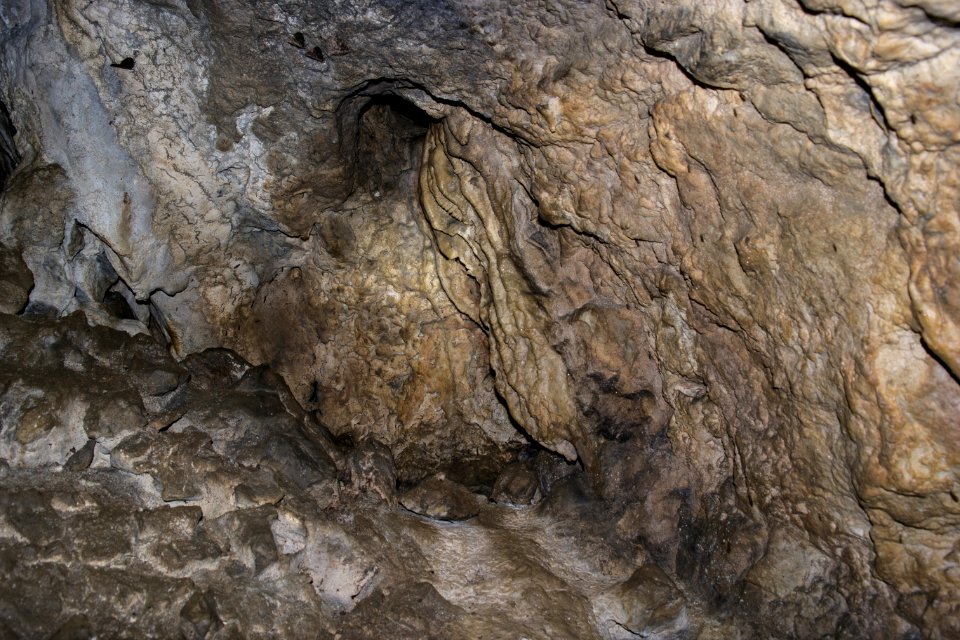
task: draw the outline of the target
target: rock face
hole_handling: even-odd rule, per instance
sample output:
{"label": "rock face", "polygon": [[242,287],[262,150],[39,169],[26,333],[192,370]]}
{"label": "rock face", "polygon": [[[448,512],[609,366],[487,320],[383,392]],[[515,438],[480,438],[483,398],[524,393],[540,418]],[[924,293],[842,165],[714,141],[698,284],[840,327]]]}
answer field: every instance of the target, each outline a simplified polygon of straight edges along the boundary
{"label": "rock face", "polygon": [[[2,431],[5,561],[23,585],[42,577],[60,591],[82,574],[83,597],[53,616],[40,594],[8,587],[0,611],[11,633],[44,636],[60,624],[107,634],[120,622],[152,632],[176,624],[189,637],[267,634],[252,599],[265,570],[273,596],[290,608],[289,626],[367,638],[380,611],[383,635],[419,637],[744,637],[947,638],[960,635],[960,430],[960,262],[960,9],[939,0],[783,0],[421,3],[379,0],[324,2],[10,0],[0,7],[0,294],[0,313],[5,326]],[[144,597],[98,618],[90,612],[117,599],[102,572],[133,555],[170,598],[158,607],[178,619],[141,617]],[[433,522],[398,509],[397,484],[424,514],[453,491],[478,496],[465,523]],[[176,553],[193,564],[168,568],[135,510],[157,514],[184,544],[218,550]],[[542,618],[506,615],[493,593],[519,594]],[[59,549],[46,523],[77,534],[77,548]],[[48,372],[59,367],[105,383],[94,389],[76,376],[51,384]],[[413,602],[427,602],[435,618],[417,615]],[[227,597],[225,575],[244,583]],[[82,551],[103,536],[106,551]]]}
{"label": "rock face", "polygon": [[[0,418],[0,559],[5,577],[0,589],[0,630],[4,638],[146,637],[225,638],[413,638],[622,637],[603,631],[623,624],[642,633],[665,626],[682,633],[708,622],[722,629],[736,628],[737,621],[718,621],[694,611],[682,592],[633,542],[588,535],[590,505],[561,500],[552,507],[566,511],[562,520],[550,512],[497,507],[453,481],[433,476],[399,498],[426,518],[398,509],[392,457],[385,446],[366,443],[344,457],[324,429],[303,412],[279,377],[224,350],[207,350],[177,363],[151,338],[88,325],[81,313],[62,320],[30,320],[0,315]],[[523,594],[523,601],[502,611],[505,593]],[[474,517],[469,527],[447,521]],[[577,478],[569,476],[568,490],[578,490]]]}

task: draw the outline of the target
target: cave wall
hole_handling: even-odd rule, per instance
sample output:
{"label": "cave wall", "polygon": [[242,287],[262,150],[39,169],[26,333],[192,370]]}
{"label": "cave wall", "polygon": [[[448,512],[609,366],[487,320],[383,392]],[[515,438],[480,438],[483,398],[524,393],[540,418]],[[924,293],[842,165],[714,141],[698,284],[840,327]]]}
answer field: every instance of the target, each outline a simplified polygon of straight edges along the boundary
{"label": "cave wall", "polygon": [[[652,2],[280,2],[269,5],[225,0],[80,2],[13,0],[0,9],[3,51],[0,85],[22,159],[0,203],[0,241],[20,254],[36,279],[27,310],[62,315],[81,307],[100,323],[162,334],[177,357],[218,345],[279,370],[299,400],[337,435],[384,440],[409,480],[435,469],[462,469],[465,481],[488,481],[490,460],[507,460],[528,437],[565,457],[582,461],[621,531],[642,541],[665,567],[715,601],[758,609],[782,636],[900,637],[919,629],[933,638],[959,634],[957,432],[960,302],[956,298],[960,145],[958,12],[950,1],[727,0],[696,5]],[[116,319],[100,303],[111,287],[129,300],[135,319]],[[133,69],[110,66],[130,56]]]}

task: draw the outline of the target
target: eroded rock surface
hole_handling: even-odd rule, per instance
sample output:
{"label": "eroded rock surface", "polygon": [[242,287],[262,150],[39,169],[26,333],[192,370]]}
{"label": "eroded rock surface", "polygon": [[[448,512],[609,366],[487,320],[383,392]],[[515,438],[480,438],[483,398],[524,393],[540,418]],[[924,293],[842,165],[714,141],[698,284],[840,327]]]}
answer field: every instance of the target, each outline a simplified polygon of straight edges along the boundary
{"label": "eroded rock surface", "polygon": [[[403,495],[400,502],[428,518],[396,508],[384,476],[393,473],[388,448],[368,443],[346,456],[310,417],[289,404],[289,391],[279,378],[222,349],[195,354],[178,364],[148,337],[88,325],[80,313],[60,321],[31,321],[0,315],[2,451],[0,470],[0,552],[5,578],[0,589],[0,629],[10,638],[102,636],[217,638],[318,637],[326,638],[571,637],[612,637],[605,628],[657,629],[668,619],[685,631],[701,618],[687,614],[687,599],[665,575],[649,581],[630,574],[643,549],[633,541],[592,539],[549,512],[498,507],[453,481],[433,476]],[[658,615],[638,612],[637,597],[667,602]],[[389,493],[380,499],[357,500],[357,491]],[[523,595],[508,611],[501,610],[507,593]],[[471,526],[448,521],[474,517]]]}
{"label": "eroded rock surface", "polygon": [[[958,431],[960,336],[956,280],[960,189],[960,12],[938,0],[650,2],[327,2],[11,0],[0,9],[0,178],[1,312],[56,319],[81,309],[92,322],[125,332],[150,358],[142,365],[72,346],[61,367],[111,383],[101,388],[70,378],[48,390],[39,369],[57,346],[10,342],[1,439],[11,487],[39,487],[69,474],[119,473],[156,479],[101,506],[122,511],[148,501],[196,503],[241,539],[259,540],[259,509],[283,552],[258,566],[307,567],[316,620],[366,594],[356,611],[392,611],[391,624],[418,637],[498,637],[509,619],[515,637],[672,636],[947,638],[960,634]],[[409,488],[436,474],[492,498],[466,523],[431,522],[397,509],[396,483]],[[215,588],[226,561],[181,592],[190,630],[199,637],[255,623],[220,611]],[[504,617],[496,592],[522,593],[533,610],[569,612],[566,621]],[[367,522],[381,541],[317,514],[327,507]],[[100,625],[80,606],[42,624]],[[506,543],[529,546],[524,561],[490,562]],[[407,617],[416,598],[434,604],[436,622]],[[76,319],[42,330],[77,332],[63,344],[87,345]],[[295,494],[305,504],[286,521],[274,513]],[[342,623],[342,635],[364,637],[363,614]],[[256,552],[242,552],[246,584],[258,574]],[[443,559],[444,574],[406,573]],[[406,576],[403,588],[379,586],[386,575]],[[122,534],[117,549],[138,549],[135,536]],[[38,497],[35,519],[54,518]],[[101,566],[80,557],[71,571]]]}

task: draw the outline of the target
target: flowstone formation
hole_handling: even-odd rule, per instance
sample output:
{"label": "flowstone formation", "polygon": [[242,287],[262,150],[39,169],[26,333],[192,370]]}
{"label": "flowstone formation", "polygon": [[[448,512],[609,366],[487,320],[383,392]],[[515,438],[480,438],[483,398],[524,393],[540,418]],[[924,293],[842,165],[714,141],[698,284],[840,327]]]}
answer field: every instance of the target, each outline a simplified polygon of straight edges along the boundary
{"label": "flowstone formation", "polygon": [[960,10],[949,0],[734,0],[664,3],[651,0],[507,2],[140,0],[7,0],[0,9],[0,466],[1,630],[12,637],[89,636],[509,638],[948,638],[960,636],[960,430],[960,288]]}

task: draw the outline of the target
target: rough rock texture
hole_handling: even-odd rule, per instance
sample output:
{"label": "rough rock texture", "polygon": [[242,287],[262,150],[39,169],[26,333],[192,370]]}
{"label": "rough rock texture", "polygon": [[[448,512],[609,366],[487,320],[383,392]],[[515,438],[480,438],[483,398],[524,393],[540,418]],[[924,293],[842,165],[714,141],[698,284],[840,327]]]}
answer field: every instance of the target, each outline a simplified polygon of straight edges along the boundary
{"label": "rough rock texture", "polygon": [[[413,638],[623,637],[623,627],[640,634],[666,626],[682,632],[704,625],[719,630],[736,629],[737,621],[703,617],[634,540],[607,541],[587,533],[589,520],[571,516],[586,507],[567,504],[567,523],[548,512],[495,506],[452,481],[433,477],[404,494],[403,503],[418,495],[424,518],[394,507],[397,489],[370,480],[394,473],[388,448],[369,443],[354,450],[352,465],[317,424],[301,410],[280,378],[221,349],[193,355],[178,364],[152,339],[88,325],[81,313],[60,321],[31,321],[0,315],[0,419],[0,560],[5,579],[0,587],[0,630],[4,638],[148,637],[223,638]],[[523,593],[524,601],[503,610],[503,592]],[[474,516],[471,526],[441,521]]]}
{"label": "rough rock texture", "polygon": [[[562,612],[569,605],[571,627],[526,629],[534,637],[949,637],[960,635],[960,9],[946,0],[726,0],[707,2],[10,1],[0,7],[0,200],[3,312],[62,317],[82,309],[91,321],[130,333],[153,333],[178,359],[213,347],[276,371],[291,389],[282,404],[297,425],[313,425],[303,436],[350,475],[353,500],[380,504],[374,530],[416,517],[397,510],[393,486],[407,487],[441,471],[450,481],[495,496],[512,482],[500,469],[536,475],[543,501],[535,510],[486,504],[496,514],[487,521],[430,526],[436,549],[460,548],[463,564],[372,597],[356,608],[394,612],[396,626],[415,636],[476,637],[503,603],[488,599],[466,607],[465,570],[487,561],[494,567],[480,582],[503,593],[524,593],[528,608]],[[27,382],[7,393],[2,459],[84,467],[87,441],[155,420],[140,391],[107,394],[100,401],[72,385],[32,395]],[[619,558],[607,568],[550,565],[551,576],[577,586],[595,613],[530,586],[491,561],[500,535],[518,544],[557,545],[549,559],[576,542]],[[223,473],[203,455],[141,442],[118,461],[131,473],[174,471],[167,499],[204,501],[220,518],[241,501],[204,478]],[[270,423],[259,436],[195,407],[164,434],[225,432],[210,438],[262,438],[307,427]],[[204,634],[216,624],[210,598],[184,593]],[[598,536],[536,537],[516,533],[563,522]],[[297,465],[298,448],[264,454],[274,465]],[[255,483],[242,496],[252,504],[274,489]],[[417,618],[411,603],[434,604],[436,620]],[[23,472],[11,486],[50,481],[43,474]],[[344,581],[364,574],[361,565],[344,564]],[[384,532],[399,565],[406,548]],[[541,450],[534,458],[527,438],[585,470]],[[517,490],[515,502],[533,502],[536,491]],[[17,372],[29,354],[7,356]]]}

